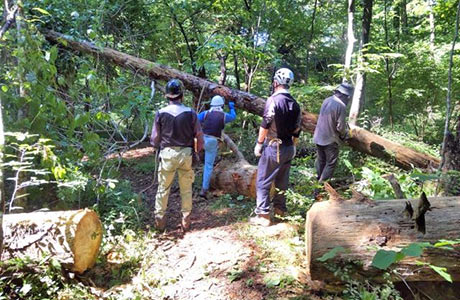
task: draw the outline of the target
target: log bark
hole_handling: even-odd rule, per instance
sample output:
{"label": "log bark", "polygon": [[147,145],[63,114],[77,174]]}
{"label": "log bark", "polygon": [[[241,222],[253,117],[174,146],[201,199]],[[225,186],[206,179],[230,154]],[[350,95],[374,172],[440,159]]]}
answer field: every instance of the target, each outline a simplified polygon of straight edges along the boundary
{"label": "log bark", "polygon": [[[121,67],[135,71],[137,73],[141,73],[155,80],[168,80],[172,78],[177,78],[183,81],[186,88],[194,93],[200,93],[204,87],[204,93],[203,97],[209,97],[217,94],[222,96],[228,100],[235,102],[236,107],[257,115],[262,115],[265,103],[263,98],[218,84],[147,60],[129,55],[106,47],[98,47],[91,43],[83,41],[77,41],[68,36],[52,31],[48,31],[43,34],[49,41],[80,52],[91,54],[98,57],[104,57],[109,61]],[[416,151],[385,139],[377,135],[363,129],[356,127],[353,130],[353,136],[348,143],[353,149],[382,159],[395,164],[404,169],[410,169],[414,167],[423,168],[436,167],[440,164],[437,158]],[[302,113],[302,129],[313,134],[317,121],[317,115],[304,111]]]}
{"label": "log bark", "polygon": [[[344,247],[348,252],[341,253],[327,262],[341,266],[350,265],[350,261],[361,261],[363,265],[356,264],[354,276],[360,279],[378,278],[381,272],[370,265],[376,252],[368,249],[380,247],[386,250],[397,250],[414,242],[427,242],[434,243],[442,239],[454,240],[460,238],[460,197],[430,198],[431,210],[425,213],[426,231],[425,235],[416,231],[415,221],[402,213],[406,205],[406,200],[375,201],[371,203],[360,203],[353,201],[336,202],[328,201],[315,203],[307,214],[306,227],[306,242],[307,268],[312,280],[321,280],[331,284],[340,282],[328,268],[325,264],[316,259],[338,246]],[[433,247],[425,249],[422,257],[412,258],[406,258],[396,264],[396,269],[406,281],[443,281],[442,277],[429,268],[417,265],[417,260],[429,263],[439,267],[446,267],[448,272],[454,281],[460,281],[460,246],[453,250],[445,250]],[[396,277],[396,282],[402,278]],[[412,200],[412,206],[416,207]]]}
{"label": "log bark", "polygon": [[15,214],[10,214],[4,215],[4,239],[3,243],[4,249],[2,260],[17,257],[29,257],[33,259],[39,259],[44,255],[49,254],[56,259],[66,268],[74,272],[81,273],[90,268],[94,265],[100,248],[102,237],[102,225],[96,213],[91,210],[86,209],[74,211],[38,212]]}

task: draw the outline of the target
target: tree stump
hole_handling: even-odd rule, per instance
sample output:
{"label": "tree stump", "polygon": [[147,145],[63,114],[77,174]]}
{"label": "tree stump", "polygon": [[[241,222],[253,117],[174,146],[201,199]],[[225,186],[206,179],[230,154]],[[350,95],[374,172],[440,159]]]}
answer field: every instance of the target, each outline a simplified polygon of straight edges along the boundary
{"label": "tree stump", "polygon": [[4,215],[3,222],[4,236],[3,245],[4,249],[2,259],[9,259],[15,257],[29,257],[33,259],[40,259],[43,255],[50,254],[60,262],[64,267],[76,272],[81,273],[94,265],[101,245],[103,229],[99,218],[95,212],[87,209],[73,211],[38,212],[15,214],[10,214]]}

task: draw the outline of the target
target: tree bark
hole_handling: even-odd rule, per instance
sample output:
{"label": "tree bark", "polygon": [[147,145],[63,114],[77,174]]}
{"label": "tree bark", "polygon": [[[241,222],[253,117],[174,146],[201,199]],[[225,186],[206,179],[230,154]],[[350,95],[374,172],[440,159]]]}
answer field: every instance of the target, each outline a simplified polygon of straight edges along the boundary
{"label": "tree bark", "polygon": [[48,254],[60,261],[64,266],[74,272],[81,273],[94,265],[100,248],[102,237],[102,225],[97,215],[94,211],[86,209],[75,211],[38,212],[18,214],[10,214],[4,215],[4,248],[3,259],[26,256],[37,259],[41,258],[42,255]]}
{"label": "tree bark", "polygon": [[[358,59],[360,66],[363,66],[366,60],[365,56],[367,45],[370,40],[370,32],[372,17],[372,12],[373,0],[365,0],[364,2],[362,24],[362,33],[360,45],[360,51]],[[356,83],[349,115],[349,123],[352,125],[356,125],[359,114],[363,101],[365,88],[366,76],[365,71],[358,71],[356,79]]]}
{"label": "tree bark", "polygon": [[[215,83],[144,59],[131,56],[109,48],[100,48],[91,43],[83,41],[76,41],[69,37],[49,30],[45,35],[50,42],[57,43],[68,48],[100,57],[104,57],[113,63],[127,69],[146,75],[153,79],[166,81],[172,78],[177,78],[183,81],[186,88],[194,93],[200,93],[204,87],[204,93],[203,97],[209,97],[217,94],[222,96],[228,101],[234,101],[236,106],[251,113],[262,116],[265,104],[265,100],[257,96],[221,85]],[[439,166],[439,160],[426,154],[421,153],[385,139],[377,135],[355,126],[352,131],[353,137],[347,142],[353,149],[382,159],[401,167],[405,169],[410,169],[414,167],[422,168],[435,167]],[[317,120],[317,115],[304,111],[302,113],[302,129],[311,133],[314,132]]]}
{"label": "tree bark", "polygon": [[353,27],[354,18],[355,4],[354,0],[348,0],[348,20],[347,37],[348,43],[346,51],[344,68],[345,72],[343,80],[345,83],[350,76],[351,63],[354,44],[356,40],[354,36]]}
{"label": "tree bark", "polygon": [[[306,242],[307,268],[313,280],[322,280],[328,283],[337,283],[341,281],[327,268],[326,264],[316,260],[334,248],[340,246],[347,250],[326,261],[337,266],[351,266],[350,261],[361,261],[362,265],[358,264],[354,265],[354,276],[358,279],[380,278],[381,272],[377,269],[370,266],[376,251],[368,250],[377,247],[398,252],[400,248],[415,242],[426,242],[435,243],[441,239],[454,240],[459,238],[460,196],[450,198],[430,198],[431,208],[425,215],[426,233],[422,234],[415,229],[415,221],[402,213],[406,204],[406,200],[377,201],[370,203],[359,203],[351,200],[340,202],[327,201],[315,203],[307,213],[306,228]],[[448,272],[454,281],[460,281],[460,247],[455,247],[455,250],[445,250],[433,247],[425,249],[421,257],[407,257],[395,265],[396,269],[406,281],[443,281],[442,277],[429,268],[418,265],[415,261],[422,261],[440,267],[446,267]],[[396,276],[395,281],[402,280]],[[412,201],[412,206],[416,207]]]}

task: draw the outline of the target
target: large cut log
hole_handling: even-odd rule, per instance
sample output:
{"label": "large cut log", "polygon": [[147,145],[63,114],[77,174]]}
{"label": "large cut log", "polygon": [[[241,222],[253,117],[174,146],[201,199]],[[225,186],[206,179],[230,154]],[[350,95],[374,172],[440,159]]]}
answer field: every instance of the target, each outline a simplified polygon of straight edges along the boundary
{"label": "large cut log", "polygon": [[[340,202],[334,201],[327,201],[315,203],[307,214],[306,227],[306,244],[307,268],[312,280],[320,280],[333,284],[340,281],[326,264],[317,259],[336,247],[343,247],[346,251],[328,260],[328,264],[334,264],[339,267],[350,266],[350,261],[361,261],[362,265],[356,264],[353,274],[360,279],[378,277],[382,273],[370,265],[376,252],[375,248],[398,251],[403,247],[415,242],[427,242],[434,243],[442,239],[453,240],[460,238],[460,197],[430,198],[431,208],[425,215],[426,233],[424,234],[416,230],[415,220],[403,213],[407,200],[401,199],[397,200],[377,201],[370,203],[362,203],[349,200]],[[428,267],[419,266],[416,261],[422,261],[440,267],[446,267],[448,272],[454,281],[460,281],[460,246],[453,250],[446,250],[434,247],[425,249],[421,257],[412,257],[406,258],[396,264],[396,269],[406,281],[440,281],[444,279]],[[412,205],[417,213],[417,200],[411,200]]]}
{"label": "large cut log", "polygon": [[63,266],[75,272],[81,273],[94,265],[100,248],[102,237],[102,225],[99,218],[95,212],[91,210],[86,209],[74,211],[38,212],[15,214],[8,214],[4,215],[3,225],[4,233],[4,247],[2,259],[7,259],[17,257],[29,257],[33,259],[39,259],[44,255],[50,254],[54,258],[58,260]]}
{"label": "large cut log", "polygon": [[257,167],[248,163],[236,145],[229,136],[224,133],[222,136],[225,143],[235,155],[237,159],[235,160],[222,160],[214,167],[211,182],[211,187],[213,188],[229,194],[236,193],[252,198],[256,198],[256,187]]}
{"label": "large cut log", "polygon": [[[80,52],[91,54],[100,58],[104,58],[113,63],[124,68],[132,70],[136,73],[144,74],[155,80],[168,80],[172,78],[177,78],[183,81],[186,88],[196,94],[200,94],[203,90],[203,97],[209,97],[216,94],[223,96],[228,100],[234,101],[237,107],[257,115],[262,115],[265,103],[263,98],[218,84],[144,59],[136,57],[105,47],[99,47],[90,42],[82,41],[78,41],[68,36],[52,31],[48,31],[43,34],[49,41]],[[377,157],[406,169],[410,169],[414,167],[422,168],[435,167],[439,166],[439,160],[429,155],[421,153],[388,140],[361,128],[355,127],[353,130],[353,136],[347,143],[355,150]],[[302,128],[308,132],[313,133],[317,122],[317,116],[304,110],[302,113]]]}

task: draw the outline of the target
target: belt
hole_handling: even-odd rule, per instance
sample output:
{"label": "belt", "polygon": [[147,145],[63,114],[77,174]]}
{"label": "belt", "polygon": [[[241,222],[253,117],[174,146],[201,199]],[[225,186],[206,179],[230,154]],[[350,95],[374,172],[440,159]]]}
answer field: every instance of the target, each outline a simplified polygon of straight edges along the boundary
{"label": "belt", "polygon": [[269,147],[270,146],[275,143],[276,143],[277,147],[277,163],[280,163],[280,154],[279,145],[282,144],[282,140],[278,138],[275,138],[271,139],[268,143]]}

